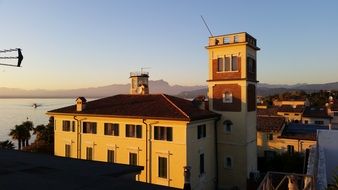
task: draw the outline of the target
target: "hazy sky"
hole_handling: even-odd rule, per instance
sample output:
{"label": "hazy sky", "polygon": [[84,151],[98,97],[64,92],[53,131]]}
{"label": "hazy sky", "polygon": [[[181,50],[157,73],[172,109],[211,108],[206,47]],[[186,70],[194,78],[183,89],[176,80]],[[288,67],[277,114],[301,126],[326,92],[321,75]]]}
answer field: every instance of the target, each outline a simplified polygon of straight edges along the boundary
{"label": "hazy sky", "polygon": [[261,50],[258,54],[258,80],[264,83],[283,84],[306,83],[321,83],[338,81],[338,1],[334,0],[284,0],[280,1],[262,0],[203,1],[191,0],[118,0],[0,0],[0,16],[1,20],[0,41],[0,49],[19,47],[23,49],[24,58],[22,68],[0,67],[0,87],[35,89],[63,89],[102,86],[112,84],[129,83],[129,72],[138,70],[142,67],[150,67],[150,80],[164,79],[171,84],[192,85],[205,85],[207,77],[207,52],[204,47],[207,43],[209,34],[199,15],[203,15],[214,35],[245,31],[255,37]]}

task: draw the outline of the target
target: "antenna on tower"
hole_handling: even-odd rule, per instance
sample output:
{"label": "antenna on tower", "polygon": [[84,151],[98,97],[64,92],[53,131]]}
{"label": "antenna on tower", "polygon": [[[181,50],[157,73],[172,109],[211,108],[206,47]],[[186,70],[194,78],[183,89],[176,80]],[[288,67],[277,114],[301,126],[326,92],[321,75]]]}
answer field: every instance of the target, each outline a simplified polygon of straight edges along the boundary
{"label": "antenna on tower", "polygon": [[150,69],[152,67],[141,67],[141,72],[142,74],[145,69]]}
{"label": "antenna on tower", "polygon": [[206,27],[209,32],[211,37],[213,37],[213,35],[208,26],[202,15],[200,15],[202,20],[204,23]]}

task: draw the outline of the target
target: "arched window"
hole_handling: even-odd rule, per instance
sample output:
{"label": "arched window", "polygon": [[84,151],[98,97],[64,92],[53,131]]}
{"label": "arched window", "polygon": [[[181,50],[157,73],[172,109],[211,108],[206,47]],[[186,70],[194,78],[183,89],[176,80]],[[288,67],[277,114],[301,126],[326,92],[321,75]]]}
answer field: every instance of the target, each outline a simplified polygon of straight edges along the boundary
{"label": "arched window", "polygon": [[223,103],[232,103],[233,101],[233,96],[231,92],[227,91],[225,93],[224,91],[223,98]]}

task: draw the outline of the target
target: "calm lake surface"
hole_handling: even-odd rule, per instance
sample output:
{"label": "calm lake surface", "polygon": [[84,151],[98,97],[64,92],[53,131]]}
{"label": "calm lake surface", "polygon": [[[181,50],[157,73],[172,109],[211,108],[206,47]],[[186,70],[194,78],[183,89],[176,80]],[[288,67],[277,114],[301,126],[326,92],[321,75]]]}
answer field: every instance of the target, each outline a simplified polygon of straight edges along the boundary
{"label": "calm lake surface", "polygon": [[[0,141],[9,140],[13,141],[16,145],[17,142],[12,140],[8,135],[12,127],[13,129],[15,125],[18,125],[27,120],[33,121],[34,127],[41,124],[47,124],[49,118],[46,114],[46,112],[54,109],[75,104],[75,98],[73,99],[0,99]],[[40,105],[34,109],[33,104]],[[35,139],[32,137],[31,142]]]}

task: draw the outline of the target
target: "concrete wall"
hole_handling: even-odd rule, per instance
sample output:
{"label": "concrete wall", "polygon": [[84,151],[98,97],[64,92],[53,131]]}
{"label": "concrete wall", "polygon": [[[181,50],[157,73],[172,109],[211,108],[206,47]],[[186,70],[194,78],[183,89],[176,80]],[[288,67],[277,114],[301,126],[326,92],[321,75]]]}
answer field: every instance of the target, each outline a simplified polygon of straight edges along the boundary
{"label": "concrete wall", "polygon": [[337,175],[338,173],[338,146],[338,131],[336,130],[318,130],[317,135],[318,133],[317,141],[318,139],[318,146],[324,149],[325,156],[326,160],[326,172],[327,180],[328,184],[332,183],[331,179],[334,174]]}
{"label": "concrete wall", "polygon": [[[216,172],[215,144],[215,137],[214,139],[215,133],[214,128],[215,124],[215,120],[206,120],[204,121],[200,121],[191,123],[188,125],[187,138],[187,162],[191,169],[191,185],[192,189],[196,190],[209,189],[214,189],[215,187]],[[197,130],[197,126],[202,124],[206,124],[206,137],[198,139],[197,136],[198,132]],[[199,170],[200,159],[200,154],[204,154],[204,163],[205,173],[200,175]]]}

